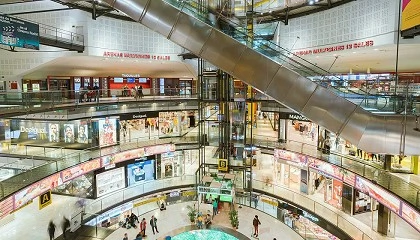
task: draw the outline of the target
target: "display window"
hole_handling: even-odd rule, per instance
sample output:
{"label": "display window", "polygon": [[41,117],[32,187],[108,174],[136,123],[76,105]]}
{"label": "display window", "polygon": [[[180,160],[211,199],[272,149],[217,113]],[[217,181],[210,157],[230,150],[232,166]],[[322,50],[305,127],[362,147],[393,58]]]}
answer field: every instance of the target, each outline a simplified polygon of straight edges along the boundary
{"label": "display window", "polygon": [[103,196],[112,192],[125,188],[125,171],[124,167],[120,167],[120,168],[113,169],[96,175],[96,196],[99,197]]}
{"label": "display window", "polygon": [[13,119],[9,122],[11,123],[10,128],[7,128],[7,137],[14,143],[48,146],[55,146],[79,149],[84,149],[92,144],[92,131],[90,119],[86,119],[63,122],[61,121],[53,122],[39,121],[33,120],[33,121]]}
{"label": "display window", "polygon": [[412,173],[413,171],[413,165],[412,161],[411,156],[400,156],[396,155],[391,157],[391,171],[395,172],[408,173]]}
{"label": "display window", "polygon": [[138,162],[133,163],[127,165],[127,170],[128,186],[129,186],[141,183],[155,179],[155,160],[149,160],[145,159]]}
{"label": "display window", "polygon": [[[370,212],[377,209],[377,204],[377,202],[372,199],[369,195],[364,193],[357,190],[355,190],[354,207],[353,213],[356,214],[364,213],[366,212]],[[375,205],[376,205],[376,206],[372,206]]]}
{"label": "display window", "polygon": [[62,194],[81,197],[87,198],[91,198],[94,197],[93,192],[93,180],[94,176],[93,172],[91,172],[73,179],[69,181],[64,183],[51,191],[54,193]]}
{"label": "display window", "polygon": [[311,193],[315,195],[323,198],[324,202],[341,210],[343,207],[342,199],[343,193],[343,182],[334,178],[317,172],[310,171],[310,175],[312,182],[313,180],[312,186]]}

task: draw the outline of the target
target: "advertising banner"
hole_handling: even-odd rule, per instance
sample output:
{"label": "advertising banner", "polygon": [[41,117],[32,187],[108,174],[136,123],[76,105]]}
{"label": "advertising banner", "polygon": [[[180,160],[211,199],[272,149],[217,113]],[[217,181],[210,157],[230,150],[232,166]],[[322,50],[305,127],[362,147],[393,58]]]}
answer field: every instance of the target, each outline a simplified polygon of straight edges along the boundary
{"label": "advertising banner", "polygon": [[399,215],[400,211],[400,206],[401,202],[398,198],[384,190],[380,187],[369,181],[359,176],[356,176],[356,183],[355,187],[364,193],[375,199],[391,210]]}
{"label": "advertising banner", "polygon": [[139,149],[135,149],[122,152],[102,157],[102,167],[109,166],[107,165],[113,164],[124,161],[132,159],[140,158],[145,156],[144,149],[145,148],[137,148]]}
{"label": "advertising banner", "polygon": [[355,184],[356,174],[352,172],[343,170],[343,181],[347,184],[353,187],[354,187]]}
{"label": "advertising banner", "polygon": [[33,184],[19,192],[14,195],[15,199],[14,200],[14,205],[15,209],[16,209],[22,206],[29,201],[46,192],[53,188],[54,188],[62,184],[62,181],[59,173],[57,173],[53,175]]}
{"label": "advertising banner", "polygon": [[77,177],[88,173],[97,169],[101,168],[101,160],[102,159],[98,158],[78,165],[68,169],[66,169],[62,171],[62,176],[63,182],[66,182]]}
{"label": "advertising banner", "polygon": [[275,149],[274,151],[274,155],[275,159],[282,159],[288,161],[294,162],[298,164],[298,166],[303,167],[307,167],[308,165],[308,161],[313,161],[313,159],[305,155],[292,152],[285,150],[279,149]]}
{"label": "advertising banner", "polygon": [[129,186],[147,181],[156,179],[155,178],[155,169],[154,160],[148,160],[146,161],[136,162],[132,164],[127,165],[127,170],[128,186]]}
{"label": "advertising banner", "polygon": [[13,200],[13,196],[11,196],[0,202],[0,219],[4,218],[5,217],[13,211],[14,207],[13,208],[14,203]]}
{"label": "advertising banner", "polygon": [[402,7],[401,12],[402,10],[401,21],[401,30],[403,31],[420,25],[420,1],[418,0],[402,0]]}
{"label": "advertising banner", "polygon": [[410,206],[405,203],[403,203],[402,206],[402,218],[404,219],[420,232],[420,214],[416,211]]}
{"label": "advertising banner", "polygon": [[101,173],[97,175],[96,176],[96,185],[97,197],[99,197],[118,190],[121,189],[125,188],[125,169],[122,167],[115,169]]}
{"label": "advertising banner", "polygon": [[8,46],[39,50],[39,25],[4,15],[0,13],[0,43],[4,45],[8,45]]}
{"label": "advertising banner", "polygon": [[144,148],[144,152],[145,156],[147,156],[164,153],[171,152],[175,151],[175,145],[173,144],[165,144],[161,145],[158,145],[147,147]]}
{"label": "advertising banner", "polygon": [[100,146],[104,146],[113,145],[117,143],[116,136],[116,119],[112,118],[105,118],[107,119],[102,119],[98,121],[99,127],[99,144]]}
{"label": "advertising banner", "polygon": [[315,169],[331,177],[335,178],[339,180],[343,180],[343,174],[340,170],[340,167],[324,162],[320,160],[314,159],[314,162],[310,163],[309,166],[314,169]]}

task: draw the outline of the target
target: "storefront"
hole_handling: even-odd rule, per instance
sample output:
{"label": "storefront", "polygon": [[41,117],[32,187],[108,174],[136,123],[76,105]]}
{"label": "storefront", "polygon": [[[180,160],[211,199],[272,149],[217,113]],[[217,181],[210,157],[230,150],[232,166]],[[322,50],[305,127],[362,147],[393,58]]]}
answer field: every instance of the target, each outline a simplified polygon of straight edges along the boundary
{"label": "storefront", "polygon": [[301,143],[305,143],[311,145],[316,145],[318,136],[318,125],[312,122],[308,119],[300,114],[294,113],[288,113],[280,112],[278,118],[279,116],[279,139],[282,141],[289,140]]}
{"label": "storefront", "polygon": [[93,182],[94,176],[93,172],[90,172],[66,182],[52,190],[53,193],[80,197],[85,198],[92,198],[94,197],[93,188]]}
{"label": "storefront", "polygon": [[309,178],[308,171],[308,162],[313,160],[308,156],[292,152],[286,150],[276,149],[274,153],[275,169],[274,176],[279,183],[291,189],[304,193],[308,193],[309,184],[308,179]]}

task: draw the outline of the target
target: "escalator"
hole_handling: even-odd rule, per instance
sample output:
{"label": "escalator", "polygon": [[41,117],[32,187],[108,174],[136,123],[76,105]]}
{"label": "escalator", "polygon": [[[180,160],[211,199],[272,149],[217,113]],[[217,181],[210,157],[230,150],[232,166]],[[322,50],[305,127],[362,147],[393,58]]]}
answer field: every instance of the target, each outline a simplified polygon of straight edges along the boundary
{"label": "escalator", "polygon": [[328,72],[300,58],[268,41],[260,40],[253,40],[246,32],[240,31],[233,27],[219,26],[220,21],[211,21],[204,7],[199,5],[200,0],[103,0],[115,8],[121,11],[147,27],[163,35],[167,38],[239,79],[261,91],[286,106],[302,114],[311,120],[346,139],[367,152],[378,153],[416,155],[420,154],[419,142],[420,138],[420,132],[415,130],[416,126],[415,116],[393,114],[379,115],[362,108],[359,104],[346,99],[346,95],[376,97],[360,89],[356,91],[323,85],[309,79],[310,76],[332,76]]}

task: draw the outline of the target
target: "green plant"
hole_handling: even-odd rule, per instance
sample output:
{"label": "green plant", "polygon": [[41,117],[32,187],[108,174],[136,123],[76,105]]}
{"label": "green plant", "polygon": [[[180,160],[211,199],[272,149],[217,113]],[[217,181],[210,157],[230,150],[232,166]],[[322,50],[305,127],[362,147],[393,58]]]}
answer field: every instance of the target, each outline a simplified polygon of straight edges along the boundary
{"label": "green plant", "polygon": [[230,222],[232,226],[232,227],[237,228],[238,228],[239,224],[238,211],[233,209],[229,211],[229,216]]}
{"label": "green plant", "polygon": [[191,223],[193,223],[195,220],[195,218],[197,214],[197,209],[196,211],[195,207],[189,205],[188,207],[187,205],[187,210],[188,210],[187,214],[189,218]]}

